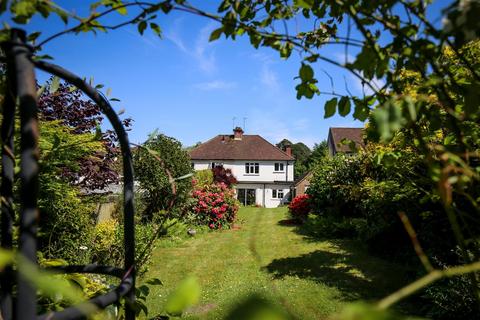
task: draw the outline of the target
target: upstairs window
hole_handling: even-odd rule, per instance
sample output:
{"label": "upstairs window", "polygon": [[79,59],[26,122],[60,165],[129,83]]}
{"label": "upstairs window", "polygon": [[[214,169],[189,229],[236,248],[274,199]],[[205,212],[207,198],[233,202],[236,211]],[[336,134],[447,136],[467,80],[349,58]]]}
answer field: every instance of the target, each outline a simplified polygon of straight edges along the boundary
{"label": "upstairs window", "polygon": [[245,163],[245,173],[248,174],[259,174],[259,163]]}
{"label": "upstairs window", "polygon": [[274,171],[277,172],[283,172],[284,170],[284,163],[275,163],[274,166]]}
{"label": "upstairs window", "polygon": [[211,165],[211,169],[215,169],[214,168],[223,166],[223,163],[217,162],[212,162]]}

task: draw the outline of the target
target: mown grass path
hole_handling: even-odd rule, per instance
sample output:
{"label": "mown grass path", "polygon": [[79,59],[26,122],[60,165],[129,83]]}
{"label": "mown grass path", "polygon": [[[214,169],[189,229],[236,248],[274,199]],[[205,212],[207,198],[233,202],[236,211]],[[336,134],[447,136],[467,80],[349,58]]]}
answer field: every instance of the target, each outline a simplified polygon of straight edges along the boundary
{"label": "mown grass path", "polygon": [[284,306],[299,319],[323,319],[340,308],[346,302],[359,299],[377,299],[403,285],[403,271],[396,265],[368,255],[362,245],[356,242],[343,240],[321,241],[310,239],[296,232],[298,227],[289,225],[282,225],[281,221],[288,218],[286,209],[242,208],[239,214],[239,230],[228,230],[199,235],[176,246],[166,247],[161,245],[154,251],[149,273],[144,278],[157,277],[163,281],[163,286],[152,288],[147,304],[150,316],[160,313],[168,295],[182,279],[189,275],[193,275],[197,277],[202,287],[201,303],[187,312],[183,317],[191,319],[222,319],[237,303],[250,294],[259,293]]}

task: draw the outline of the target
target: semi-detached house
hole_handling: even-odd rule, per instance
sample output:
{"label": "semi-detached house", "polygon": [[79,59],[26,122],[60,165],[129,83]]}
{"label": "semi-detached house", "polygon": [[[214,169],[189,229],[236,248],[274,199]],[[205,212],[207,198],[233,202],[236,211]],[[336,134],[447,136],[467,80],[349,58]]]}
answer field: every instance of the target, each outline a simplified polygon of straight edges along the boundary
{"label": "semi-detached house", "polygon": [[211,169],[217,166],[222,166],[226,169],[230,169],[239,182],[235,185],[238,200],[245,205],[257,205],[269,208],[276,207],[289,201],[291,188],[294,178],[294,164],[295,160],[291,153],[291,148],[287,147],[285,151],[278,148],[270,143],[259,135],[245,135],[242,129],[238,127],[234,129],[233,135],[225,134],[218,135],[190,151],[193,166],[195,170]]}

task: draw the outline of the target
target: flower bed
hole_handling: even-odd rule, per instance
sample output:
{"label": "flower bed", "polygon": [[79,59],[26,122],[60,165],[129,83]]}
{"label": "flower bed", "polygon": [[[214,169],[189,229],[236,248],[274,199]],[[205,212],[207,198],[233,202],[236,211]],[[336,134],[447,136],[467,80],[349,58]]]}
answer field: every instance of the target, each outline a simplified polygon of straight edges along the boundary
{"label": "flower bed", "polygon": [[199,223],[208,225],[210,229],[216,229],[229,228],[234,221],[239,207],[238,202],[235,197],[234,190],[227,187],[226,183],[217,183],[198,188],[195,188],[192,194],[193,200],[192,211],[195,215]]}

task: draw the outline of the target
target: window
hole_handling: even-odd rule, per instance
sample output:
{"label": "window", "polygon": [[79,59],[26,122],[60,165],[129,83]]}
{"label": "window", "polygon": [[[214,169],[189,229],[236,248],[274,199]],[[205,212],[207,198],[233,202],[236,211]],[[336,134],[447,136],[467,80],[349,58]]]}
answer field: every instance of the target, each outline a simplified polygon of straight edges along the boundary
{"label": "window", "polygon": [[283,172],[284,170],[284,163],[275,163],[274,166],[274,171],[277,172]]}
{"label": "window", "polygon": [[259,163],[245,163],[245,173],[248,174],[259,174]]}
{"label": "window", "polygon": [[211,165],[211,169],[218,167],[224,166],[223,165],[223,163],[217,162],[212,162]]}
{"label": "window", "polygon": [[272,192],[272,198],[276,198],[281,199],[284,197],[284,191],[281,189],[273,189]]}

